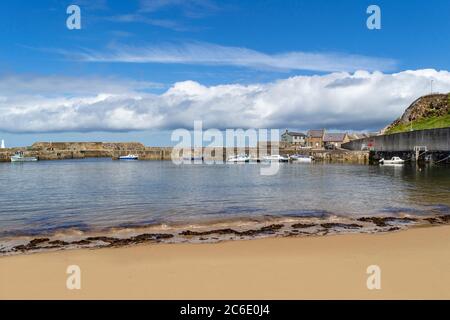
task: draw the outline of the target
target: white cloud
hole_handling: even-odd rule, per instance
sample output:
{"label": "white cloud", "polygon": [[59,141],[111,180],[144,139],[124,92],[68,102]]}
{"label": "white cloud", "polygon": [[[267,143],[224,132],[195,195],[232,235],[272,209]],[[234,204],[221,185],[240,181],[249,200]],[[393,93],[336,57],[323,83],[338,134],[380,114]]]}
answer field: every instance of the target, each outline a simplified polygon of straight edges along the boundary
{"label": "white cloud", "polygon": [[107,92],[108,93],[121,94],[143,90],[159,88],[164,86],[159,83],[112,77],[102,77],[86,76],[82,77],[58,76],[54,75],[48,76],[38,76],[30,74],[31,75],[8,75],[0,78],[0,94],[4,92],[13,97],[25,94],[29,95],[32,94],[47,96],[52,94],[60,96],[64,94],[71,95],[76,95],[95,94]]}
{"label": "white cloud", "polygon": [[156,95],[143,92],[143,83],[118,80],[109,81],[64,78],[60,83],[54,77],[46,78],[14,77],[0,78],[0,131],[19,132],[104,131],[119,131],[157,129],[191,128],[195,120],[203,120],[205,128],[297,128],[301,129],[316,128],[355,130],[381,128],[400,115],[409,104],[421,95],[429,93],[431,80],[436,91],[450,92],[450,73],[446,71],[417,70],[390,74],[376,72],[358,71],[353,74],[345,73],[333,73],[325,75],[299,76],[264,84],[243,85],[237,84],[205,86],[193,81],[178,82],[162,94]]}
{"label": "white cloud", "polygon": [[144,63],[179,64],[228,66],[243,67],[262,70],[276,70],[280,71],[307,70],[326,72],[334,72],[343,71],[352,72],[357,70],[382,71],[393,71],[397,63],[391,59],[380,58],[357,55],[351,55],[335,53],[314,53],[294,51],[275,54],[269,54],[245,48],[224,46],[209,43],[193,42],[179,45],[169,44],[140,47],[135,47],[123,45],[113,45],[105,52],[87,50],[77,53],[68,53],[66,54],[80,60],[90,62],[111,62]]}

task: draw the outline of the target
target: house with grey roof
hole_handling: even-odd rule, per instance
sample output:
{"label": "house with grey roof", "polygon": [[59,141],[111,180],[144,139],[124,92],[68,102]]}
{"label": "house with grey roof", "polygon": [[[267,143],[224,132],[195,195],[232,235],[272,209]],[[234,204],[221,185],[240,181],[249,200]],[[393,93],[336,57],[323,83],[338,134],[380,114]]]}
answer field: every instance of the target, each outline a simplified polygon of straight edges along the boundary
{"label": "house with grey roof", "polygon": [[330,147],[335,148],[340,148],[342,144],[350,141],[350,136],[346,133],[325,133],[324,136],[323,141],[325,149],[326,148]]}
{"label": "house with grey roof", "polygon": [[306,145],[306,141],[307,135],[301,132],[297,132],[291,131],[286,130],[281,136],[281,141],[287,143],[287,144],[304,146]]}

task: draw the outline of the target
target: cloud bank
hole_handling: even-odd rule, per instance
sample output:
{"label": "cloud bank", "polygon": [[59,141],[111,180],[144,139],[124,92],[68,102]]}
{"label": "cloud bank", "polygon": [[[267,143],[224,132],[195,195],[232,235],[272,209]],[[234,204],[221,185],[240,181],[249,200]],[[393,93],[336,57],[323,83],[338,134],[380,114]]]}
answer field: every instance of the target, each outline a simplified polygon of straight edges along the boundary
{"label": "cloud bank", "polygon": [[393,71],[396,66],[396,60],[356,55],[324,53],[314,53],[294,51],[275,54],[269,54],[246,48],[225,46],[200,42],[180,44],[168,44],[138,47],[123,45],[114,45],[103,52],[88,50],[76,53],[71,52],[65,54],[74,59],[89,62],[151,63],[170,64],[180,64],[242,67],[261,70],[292,71],[299,70],[306,70],[326,72],[339,72],[343,71],[352,72],[357,70],[380,71]]}
{"label": "cloud bank", "polygon": [[50,77],[46,78],[16,77],[0,78],[0,131],[18,133],[107,131],[111,132],[155,129],[162,130],[192,127],[195,120],[203,120],[204,128],[321,128],[349,130],[379,129],[398,117],[410,103],[420,96],[430,92],[430,81],[434,79],[433,86],[435,91],[450,92],[450,75],[449,71],[417,70],[390,74],[376,72],[358,71],[354,73],[331,73],[326,75],[298,76],[263,84],[242,85],[235,84],[208,86],[192,81],[177,82],[161,95],[148,94],[145,89],[153,84],[113,79],[77,79]]}

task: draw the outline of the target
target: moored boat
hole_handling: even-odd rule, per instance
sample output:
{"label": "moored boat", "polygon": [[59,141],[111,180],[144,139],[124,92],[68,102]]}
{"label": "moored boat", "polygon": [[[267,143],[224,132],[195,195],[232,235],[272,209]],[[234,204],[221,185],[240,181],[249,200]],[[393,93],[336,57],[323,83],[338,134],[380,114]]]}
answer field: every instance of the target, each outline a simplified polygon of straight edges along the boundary
{"label": "moored boat", "polygon": [[125,156],[121,156],[120,155],[119,160],[138,160],[139,158],[139,156],[137,155],[131,154],[129,154]]}
{"label": "moored boat", "polygon": [[15,155],[10,158],[11,160],[11,162],[33,162],[38,161],[38,158],[36,157],[25,157],[23,153],[24,152],[18,151],[20,152],[16,152]]}
{"label": "moored boat", "polygon": [[383,165],[400,165],[404,164],[405,160],[404,160],[399,157],[392,157],[391,160],[386,160],[383,158],[379,160],[379,163]]}
{"label": "moored boat", "polygon": [[280,155],[268,155],[270,156],[265,156],[263,157],[263,161],[270,162],[288,162],[289,158],[288,157],[284,157]]}
{"label": "moored boat", "polygon": [[227,162],[234,163],[246,163],[250,162],[250,156],[244,154],[240,154],[240,155],[228,157]]}
{"label": "moored boat", "polygon": [[289,155],[289,160],[293,161],[294,162],[310,163],[315,159],[311,156],[295,154],[290,156]]}

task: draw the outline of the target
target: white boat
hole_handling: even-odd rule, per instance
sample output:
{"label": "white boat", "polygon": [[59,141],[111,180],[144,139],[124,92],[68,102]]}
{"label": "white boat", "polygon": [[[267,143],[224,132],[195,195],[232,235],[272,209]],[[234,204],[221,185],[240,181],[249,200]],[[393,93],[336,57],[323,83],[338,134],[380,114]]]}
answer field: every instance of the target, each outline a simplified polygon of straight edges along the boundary
{"label": "white boat", "polygon": [[288,162],[289,158],[278,155],[268,155],[270,156],[265,156],[263,157],[263,161],[270,162]]}
{"label": "white boat", "polygon": [[379,159],[380,164],[385,165],[399,165],[404,164],[405,160],[403,160],[399,157],[392,157],[391,160],[385,160],[383,157],[380,161]]}
{"label": "white boat", "polygon": [[130,154],[126,155],[128,156],[121,156],[120,155],[119,160],[137,160],[139,159],[138,155]]}
{"label": "white boat", "polygon": [[293,161],[293,162],[310,163],[315,159],[311,156],[310,156],[295,154],[290,156],[289,155],[289,160]]}
{"label": "white boat", "polygon": [[227,162],[234,163],[245,163],[250,162],[250,157],[248,155],[242,154],[240,155],[228,157]]}
{"label": "white boat", "polygon": [[20,152],[16,152],[15,155],[10,158],[11,160],[11,162],[33,162],[38,161],[38,158],[36,157],[25,157],[22,152],[18,151]]}

